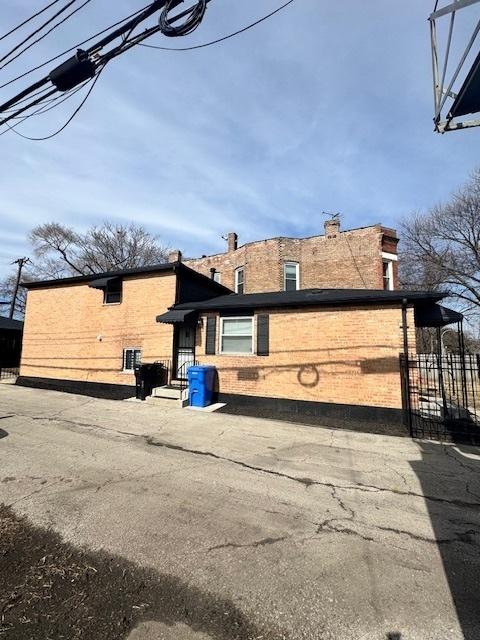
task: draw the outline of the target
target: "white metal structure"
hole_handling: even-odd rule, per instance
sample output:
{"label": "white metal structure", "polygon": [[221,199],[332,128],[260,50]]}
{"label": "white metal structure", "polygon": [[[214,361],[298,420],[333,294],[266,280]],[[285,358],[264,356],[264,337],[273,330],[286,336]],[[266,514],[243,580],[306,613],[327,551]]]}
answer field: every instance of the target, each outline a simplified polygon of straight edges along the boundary
{"label": "white metal structure", "polygon": [[[452,53],[455,43],[455,30],[459,12],[479,3],[480,0],[460,0],[450,1],[445,6],[441,7],[441,1],[437,0],[434,10],[429,19],[430,23],[431,34],[435,112],[434,117],[435,131],[442,133],[454,130],[480,126],[480,118],[467,120],[463,117],[472,114],[480,114],[480,48],[478,44],[480,29],[480,18],[472,21],[474,28],[466,48],[462,49],[456,62],[453,73],[449,70],[450,57],[457,57]],[[446,41],[444,49],[440,47],[439,20],[449,17],[448,31],[445,30]],[[441,26],[446,27],[443,20]],[[472,55],[475,59],[472,65]]]}

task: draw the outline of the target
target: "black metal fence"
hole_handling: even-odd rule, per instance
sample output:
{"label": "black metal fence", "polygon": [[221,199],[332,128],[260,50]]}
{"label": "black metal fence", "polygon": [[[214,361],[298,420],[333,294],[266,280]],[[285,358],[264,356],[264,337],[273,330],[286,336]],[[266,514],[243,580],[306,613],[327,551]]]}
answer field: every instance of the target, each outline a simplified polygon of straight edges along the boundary
{"label": "black metal fence", "polygon": [[0,366],[0,380],[13,380],[17,378],[19,374],[19,367],[6,367]]}
{"label": "black metal fence", "polygon": [[404,406],[412,436],[440,440],[458,440],[480,442],[480,354],[444,354],[428,353],[426,354],[409,354],[408,358],[402,355],[401,362],[403,385]]}

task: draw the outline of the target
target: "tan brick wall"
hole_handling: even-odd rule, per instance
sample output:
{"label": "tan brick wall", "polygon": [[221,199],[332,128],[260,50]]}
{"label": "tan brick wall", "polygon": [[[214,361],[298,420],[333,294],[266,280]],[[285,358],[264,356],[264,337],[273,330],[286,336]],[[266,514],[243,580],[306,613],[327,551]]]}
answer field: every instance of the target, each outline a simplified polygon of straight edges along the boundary
{"label": "tan brick wall", "polygon": [[[399,356],[403,350],[402,313],[399,307],[377,308],[357,307],[353,308],[313,310],[266,311],[270,316],[270,355],[266,357],[252,356],[205,355],[205,320],[197,338],[197,359],[203,364],[213,364],[218,368],[220,392],[245,395],[271,397],[320,402],[398,408],[402,407]],[[413,311],[409,309],[409,325],[414,326]],[[220,324],[217,320],[217,350],[219,344]]]}
{"label": "tan brick wall", "polygon": [[304,239],[276,238],[247,244],[234,251],[185,261],[186,265],[210,277],[212,267],[221,274],[222,284],[234,290],[234,274],[236,268],[243,266],[245,270],[245,293],[276,291],[283,290],[283,266],[286,261],[297,261],[300,266],[300,288],[344,288],[383,289],[382,250],[396,253],[396,241],[391,236],[394,232],[377,226],[342,232],[331,237],[319,236]]}
{"label": "tan brick wall", "polygon": [[173,331],[171,326],[156,323],[156,316],[166,311],[175,301],[176,275],[167,273],[126,278],[123,283],[123,294],[122,303],[117,305],[103,305],[103,292],[82,284],[30,290],[28,294],[20,375],[38,377],[120,384],[134,384],[134,376],[130,373],[122,373],[123,349],[128,347],[141,348],[144,363],[172,358]]}

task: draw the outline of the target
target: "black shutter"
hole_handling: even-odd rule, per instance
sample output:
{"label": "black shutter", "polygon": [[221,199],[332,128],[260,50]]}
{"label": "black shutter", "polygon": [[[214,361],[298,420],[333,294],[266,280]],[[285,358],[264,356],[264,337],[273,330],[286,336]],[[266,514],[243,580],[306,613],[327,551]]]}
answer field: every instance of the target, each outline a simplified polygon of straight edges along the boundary
{"label": "black shutter", "polygon": [[206,334],[206,347],[205,351],[206,355],[215,355],[216,351],[216,317],[207,317]]}
{"label": "black shutter", "polygon": [[257,355],[262,356],[269,356],[269,315],[267,314],[257,315]]}

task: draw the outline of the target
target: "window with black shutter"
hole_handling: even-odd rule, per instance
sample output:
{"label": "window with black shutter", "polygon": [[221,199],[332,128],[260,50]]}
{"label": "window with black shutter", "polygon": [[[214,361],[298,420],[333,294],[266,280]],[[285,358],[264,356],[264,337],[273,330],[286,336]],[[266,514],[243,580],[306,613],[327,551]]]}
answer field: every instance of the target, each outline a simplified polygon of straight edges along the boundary
{"label": "window with black shutter", "polygon": [[261,314],[257,316],[257,356],[269,356],[269,314]]}
{"label": "window with black shutter", "polygon": [[206,347],[205,351],[206,355],[215,355],[216,351],[216,317],[208,317],[206,327]]}

